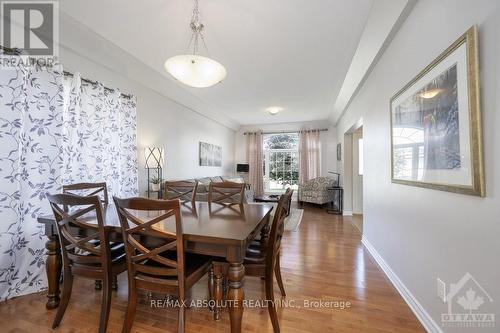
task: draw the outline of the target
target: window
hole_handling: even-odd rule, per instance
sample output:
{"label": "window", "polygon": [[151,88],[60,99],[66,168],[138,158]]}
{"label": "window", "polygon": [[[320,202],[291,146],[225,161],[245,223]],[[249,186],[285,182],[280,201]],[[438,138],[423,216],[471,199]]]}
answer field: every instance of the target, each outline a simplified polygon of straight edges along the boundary
{"label": "window", "polygon": [[298,190],[299,174],[299,156],[298,151],[299,141],[299,137],[298,133],[285,133],[283,134],[270,134],[264,136],[263,150],[264,154],[263,158],[264,176],[264,188],[266,192],[283,192],[289,187],[295,190]]}
{"label": "window", "polygon": [[412,180],[422,180],[424,168],[424,131],[419,128],[402,127],[393,129],[394,159],[394,177]]}

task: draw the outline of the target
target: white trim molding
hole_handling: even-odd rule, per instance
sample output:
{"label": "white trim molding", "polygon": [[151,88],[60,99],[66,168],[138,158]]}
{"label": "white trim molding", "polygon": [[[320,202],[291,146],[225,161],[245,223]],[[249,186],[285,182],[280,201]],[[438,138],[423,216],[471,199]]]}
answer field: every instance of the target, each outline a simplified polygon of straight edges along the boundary
{"label": "white trim molding", "polygon": [[352,216],[353,214],[353,212],[352,211],[348,211],[344,210],[343,212],[343,216]]}
{"label": "white trim molding", "polygon": [[427,312],[404,284],[377,251],[363,235],[362,239],[362,243],[389,279],[410,308],[427,331],[433,333],[444,333],[441,328]]}

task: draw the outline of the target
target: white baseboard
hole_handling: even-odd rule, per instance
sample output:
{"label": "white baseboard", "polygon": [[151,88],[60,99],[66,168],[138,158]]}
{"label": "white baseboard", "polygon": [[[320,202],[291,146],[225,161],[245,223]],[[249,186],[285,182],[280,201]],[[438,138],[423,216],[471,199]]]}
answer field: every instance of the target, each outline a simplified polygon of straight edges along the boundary
{"label": "white baseboard", "polygon": [[442,329],[426,311],[418,301],[390,267],[366,238],[362,236],[362,243],[378,264],[392,283],[402,297],[427,331],[433,333],[443,333]]}
{"label": "white baseboard", "polygon": [[353,214],[353,212],[351,211],[345,211],[344,209],[343,214],[343,216],[352,216]]}

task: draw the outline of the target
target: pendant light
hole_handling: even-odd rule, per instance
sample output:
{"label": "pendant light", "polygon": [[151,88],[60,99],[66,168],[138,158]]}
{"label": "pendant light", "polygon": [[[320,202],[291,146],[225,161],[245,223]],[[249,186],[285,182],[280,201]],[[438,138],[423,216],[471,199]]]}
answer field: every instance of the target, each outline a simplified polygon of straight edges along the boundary
{"label": "pendant light", "polygon": [[203,34],[204,26],[200,21],[198,0],[194,0],[194,6],[192,18],[190,23],[190,27],[192,34],[188,48],[189,50],[193,45],[192,54],[186,54],[174,56],[166,60],[164,66],[167,72],[173,76],[177,80],[189,86],[197,88],[203,88],[212,86],[220,82],[225,78],[227,73],[225,68],[218,62],[210,58],[202,56],[198,54],[199,49],[198,45],[200,38],[206,50],[207,50]]}

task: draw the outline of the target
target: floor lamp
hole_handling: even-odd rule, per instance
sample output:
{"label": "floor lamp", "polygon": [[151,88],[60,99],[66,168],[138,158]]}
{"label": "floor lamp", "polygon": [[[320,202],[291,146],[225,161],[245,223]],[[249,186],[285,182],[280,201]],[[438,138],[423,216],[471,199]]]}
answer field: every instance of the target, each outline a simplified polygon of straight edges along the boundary
{"label": "floor lamp", "polygon": [[[145,150],[145,167],[147,170],[147,179],[148,183],[147,188],[147,195],[149,199],[152,193],[157,193],[157,198],[160,199],[164,196],[162,194],[163,176],[162,174],[164,162],[164,149],[159,147],[146,147]],[[152,180],[155,180],[154,184],[152,184]],[[154,189],[153,185],[157,185]]]}

